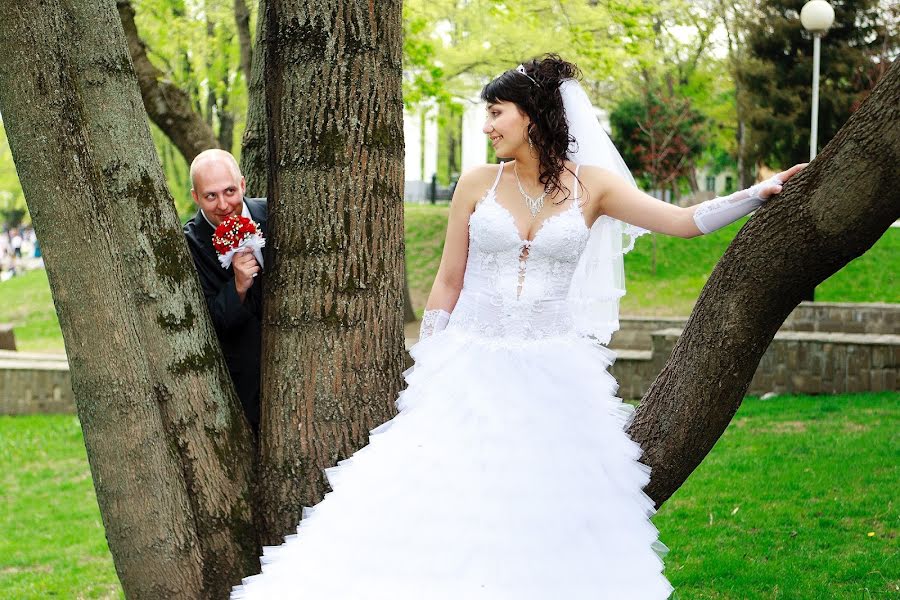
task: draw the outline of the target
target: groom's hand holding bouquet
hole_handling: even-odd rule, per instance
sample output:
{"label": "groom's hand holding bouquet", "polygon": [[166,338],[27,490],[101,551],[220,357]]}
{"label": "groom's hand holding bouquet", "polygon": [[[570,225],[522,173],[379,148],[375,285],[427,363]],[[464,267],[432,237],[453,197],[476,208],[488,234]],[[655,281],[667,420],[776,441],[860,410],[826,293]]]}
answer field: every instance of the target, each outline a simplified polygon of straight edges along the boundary
{"label": "groom's hand holding bouquet", "polygon": [[232,267],[234,273],[236,290],[242,302],[262,267],[263,261],[261,250],[266,244],[258,225],[252,220],[236,214],[224,220],[216,229],[213,238],[213,245],[217,252],[219,261],[224,268]]}

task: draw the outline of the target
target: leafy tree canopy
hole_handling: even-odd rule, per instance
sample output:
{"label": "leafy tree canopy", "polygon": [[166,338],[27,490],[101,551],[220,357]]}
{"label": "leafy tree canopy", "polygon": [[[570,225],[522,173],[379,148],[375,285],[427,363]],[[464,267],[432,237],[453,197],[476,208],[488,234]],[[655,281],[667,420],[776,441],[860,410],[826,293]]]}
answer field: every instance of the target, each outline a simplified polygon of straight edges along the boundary
{"label": "leafy tree canopy", "polygon": [[[759,0],[749,3],[741,22],[746,35],[746,56],[737,69],[737,75],[746,92],[751,132],[751,157],[757,161],[779,167],[808,160],[811,117],[811,85],[813,61],[813,43],[811,34],[802,27],[799,15],[805,0]],[[836,20],[821,42],[821,53],[818,135],[820,148],[827,144],[871,90],[898,51],[897,22],[900,9],[881,0],[832,0]]]}

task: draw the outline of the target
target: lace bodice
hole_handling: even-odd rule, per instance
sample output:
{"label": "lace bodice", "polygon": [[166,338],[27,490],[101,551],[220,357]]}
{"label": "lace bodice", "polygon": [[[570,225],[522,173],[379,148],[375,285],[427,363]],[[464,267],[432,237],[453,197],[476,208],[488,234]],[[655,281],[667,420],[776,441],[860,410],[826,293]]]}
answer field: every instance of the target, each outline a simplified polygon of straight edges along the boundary
{"label": "lace bodice", "polygon": [[[570,334],[573,328],[567,297],[572,277],[589,235],[579,203],[571,200],[567,209],[546,219],[530,241],[522,239],[512,214],[496,200],[496,189],[502,170],[502,165],[496,180],[469,219],[469,248],[463,289],[451,316],[449,327],[462,328],[483,336],[496,338],[531,339]],[[577,179],[573,189],[573,196],[577,199]]]}

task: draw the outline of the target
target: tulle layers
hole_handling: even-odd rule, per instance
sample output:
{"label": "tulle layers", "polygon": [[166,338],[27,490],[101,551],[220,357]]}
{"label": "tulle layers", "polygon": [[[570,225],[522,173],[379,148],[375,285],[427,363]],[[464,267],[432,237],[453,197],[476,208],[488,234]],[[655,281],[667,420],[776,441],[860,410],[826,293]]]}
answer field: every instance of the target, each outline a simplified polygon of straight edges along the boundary
{"label": "tulle layers", "polygon": [[606,370],[615,355],[580,338],[566,337],[504,343],[452,327],[412,348],[416,366],[406,374],[408,386],[398,400],[400,415],[372,432],[369,445],[326,473],[333,489],[317,507],[306,509],[297,533],[280,546],[265,548],[262,574],[248,578],[234,592],[232,598],[327,600],[438,600],[663,599],[672,589],[661,573],[662,562],[652,548],[658,533],[648,519],[654,512],[652,501],[641,491],[649,478],[648,468],[637,461],[641,450],[622,430],[631,409],[615,397],[616,383]]}

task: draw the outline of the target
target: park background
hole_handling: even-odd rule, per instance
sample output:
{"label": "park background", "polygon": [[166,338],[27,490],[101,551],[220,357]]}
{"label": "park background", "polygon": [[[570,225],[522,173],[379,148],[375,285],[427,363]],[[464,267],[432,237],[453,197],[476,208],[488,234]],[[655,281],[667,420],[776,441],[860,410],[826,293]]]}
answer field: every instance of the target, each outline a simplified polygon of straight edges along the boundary
{"label": "park background", "polygon": [[[600,115],[642,186],[665,201],[691,203],[746,186],[760,176],[808,159],[811,40],[797,20],[802,2],[515,2],[407,2],[404,7],[404,129],[407,140],[405,232],[409,292],[414,313],[421,314],[440,255],[447,212],[446,197],[459,172],[474,162],[495,160],[480,132],[479,107],[473,100],[485,80],[529,57],[552,49],[578,64]],[[900,593],[896,507],[898,394],[888,393],[836,396],[781,397],[747,401],[708,458],[654,520],[671,549],[666,571],[682,598],[735,598],[886,597]],[[0,538],[0,597],[116,597],[121,594],[103,534],[77,419],[64,415],[0,418],[0,454],[6,510]],[[240,2],[131,1],[137,29],[160,79],[185,92],[196,120],[205,124],[218,145],[240,154],[247,104],[245,37],[255,30],[256,8]],[[897,53],[898,7],[890,2],[835,2],[836,24],[824,39],[819,138],[823,147],[867,95]],[[622,313],[652,316],[687,315],[716,262],[742,224],[690,241],[654,236],[642,239],[626,260],[629,290]],[[36,261],[16,263],[16,276],[0,283],[0,322],[13,324],[19,350],[59,354],[64,349],[45,274]],[[896,279],[900,230],[892,227],[871,250],[816,288],[816,301],[900,303]],[[0,127],[0,218],[6,230],[28,226],[30,221],[5,136]],[[155,124],[152,132],[181,219],[193,214],[185,153]]]}

